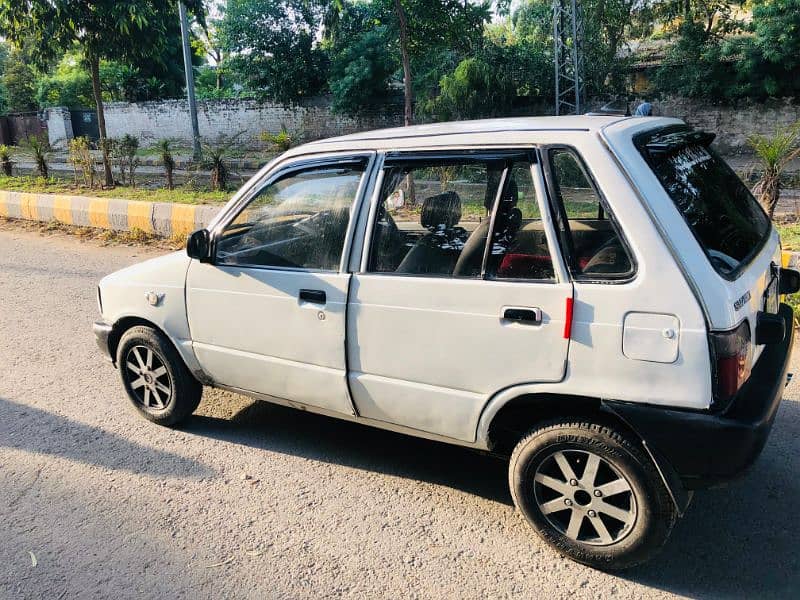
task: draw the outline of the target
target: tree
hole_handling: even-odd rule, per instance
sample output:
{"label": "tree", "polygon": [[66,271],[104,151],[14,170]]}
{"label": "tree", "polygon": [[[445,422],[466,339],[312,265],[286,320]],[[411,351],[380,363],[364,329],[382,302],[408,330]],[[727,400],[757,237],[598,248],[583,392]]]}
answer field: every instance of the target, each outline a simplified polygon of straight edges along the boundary
{"label": "tree", "polygon": [[412,78],[410,56],[408,26],[405,9],[402,4],[401,0],[394,0],[394,9],[398,27],[401,56],[401,60],[403,68],[404,96],[404,124],[407,126],[411,125],[413,117],[413,101]]}
{"label": "tree", "polygon": [[352,114],[362,110],[371,110],[385,104],[389,93],[389,84],[396,67],[396,63],[387,47],[385,28],[379,27],[360,35],[332,60],[330,87],[333,98],[332,107],[335,111]]}
{"label": "tree", "polygon": [[2,80],[6,96],[7,109],[11,112],[17,112],[35,110],[37,106],[35,96],[35,75],[21,49],[14,49],[9,55],[5,63]]}
{"label": "tree", "polygon": [[219,24],[218,33],[222,49],[227,52],[230,66],[241,73],[250,89],[260,96],[284,103],[290,103],[319,93],[324,89],[326,81],[326,58],[315,42],[315,36],[319,29],[323,13],[321,3],[307,0],[229,0],[225,13]]}
{"label": "tree", "polygon": [[[160,61],[168,41],[167,32],[177,19],[174,3],[155,0],[128,0],[124,3],[104,0],[0,0],[0,32],[18,47],[27,41],[30,45],[32,57],[37,64],[42,66],[70,49],[77,47],[89,69],[103,153],[105,183],[110,187],[113,183],[102,100],[100,65],[102,59],[136,62],[148,59]],[[186,0],[185,4],[202,19],[203,9],[201,0]]]}
{"label": "tree", "polygon": [[441,91],[439,95],[426,103],[424,110],[442,120],[458,120],[497,116],[508,113],[515,95],[515,89],[506,70],[496,68],[494,63],[489,63],[479,58],[466,58],[459,64],[453,73],[443,77],[440,84]]}

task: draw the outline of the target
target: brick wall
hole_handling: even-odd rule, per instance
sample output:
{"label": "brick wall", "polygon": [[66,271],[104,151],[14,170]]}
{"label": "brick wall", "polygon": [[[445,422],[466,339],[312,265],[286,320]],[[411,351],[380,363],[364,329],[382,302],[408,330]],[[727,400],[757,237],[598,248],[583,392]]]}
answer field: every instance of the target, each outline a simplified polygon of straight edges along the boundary
{"label": "brick wall", "polygon": [[[286,106],[249,100],[210,100],[198,102],[198,119],[201,138],[208,140],[217,140],[224,136],[230,136],[241,133],[241,142],[259,145],[259,136],[264,130],[276,134],[284,125],[290,133],[300,133],[306,141],[377,128],[402,125],[402,115],[397,112],[365,115],[356,119],[332,113],[327,103],[321,102],[304,106]],[[183,100],[170,101],[135,103],[109,103],[105,105],[107,132],[111,138],[129,134],[137,137],[146,145],[161,138],[172,138],[191,142],[191,128],[187,102]]]}
{"label": "brick wall", "polygon": [[[292,134],[301,134],[306,141],[372,129],[403,125],[400,107],[393,107],[384,113],[367,114],[354,118],[333,114],[325,100],[318,100],[303,106],[286,106],[249,100],[210,100],[198,102],[198,116],[201,137],[207,141],[241,133],[240,143],[260,147],[259,135],[265,130],[276,134],[284,125]],[[737,106],[718,106],[681,98],[651,100],[656,115],[675,116],[704,129],[717,133],[716,146],[725,154],[748,153],[746,139],[751,133],[773,134],[777,127],[786,127],[800,119],[800,106],[788,100],[774,100],[761,104],[743,103]],[[109,103],[105,105],[108,136],[117,137],[127,134],[140,138],[142,145],[148,145],[161,138],[171,138],[190,143],[191,134],[187,103],[183,99],[157,102],[133,103]],[[69,113],[61,109],[49,109],[51,141],[70,136]],[[549,106],[543,106],[515,112],[522,114],[548,114]]]}
{"label": "brick wall", "polygon": [[800,104],[795,104],[789,99],[774,99],[761,104],[741,103],[735,106],[721,106],[703,103],[683,98],[672,98],[652,101],[655,115],[672,116],[682,119],[691,125],[717,134],[715,145],[721,153],[728,155],[744,153],[750,153],[747,143],[748,136],[752,134],[773,135],[777,128],[785,128],[800,120]]}

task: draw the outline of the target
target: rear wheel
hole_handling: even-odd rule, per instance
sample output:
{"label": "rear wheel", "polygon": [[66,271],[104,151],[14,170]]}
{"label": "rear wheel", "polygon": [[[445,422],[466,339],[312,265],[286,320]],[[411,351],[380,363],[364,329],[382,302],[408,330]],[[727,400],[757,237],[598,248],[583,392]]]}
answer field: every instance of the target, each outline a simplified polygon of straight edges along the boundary
{"label": "rear wheel", "polygon": [[202,393],[202,386],[191,374],[178,353],[167,338],[155,329],[144,326],[135,326],[125,332],[120,341],[117,351],[117,363],[126,393],[137,412],[149,420],[162,425],[174,425],[190,415],[198,407]]}
{"label": "rear wheel", "polygon": [[509,469],[509,481],[514,502],[529,523],[545,541],[561,553],[579,562],[596,568],[611,569],[627,568],[648,560],[666,541],[676,519],[674,505],[653,463],[635,442],[621,432],[601,424],[563,420],[546,424],[533,430],[520,441],[513,452]]}

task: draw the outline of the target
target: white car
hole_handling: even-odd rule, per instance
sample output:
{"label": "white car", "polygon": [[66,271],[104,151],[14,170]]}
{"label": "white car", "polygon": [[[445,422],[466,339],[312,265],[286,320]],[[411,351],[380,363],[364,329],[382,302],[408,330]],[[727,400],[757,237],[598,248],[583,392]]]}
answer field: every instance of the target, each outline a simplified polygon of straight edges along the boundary
{"label": "white car", "polygon": [[748,190],[709,146],[713,136],[668,118],[586,116],[490,120],[428,125],[363,133],[311,143],[286,152],[250,179],[209,226],[191,235],[186,251],[148,261],[103,278],[97,293],[103,320],[94,325],[100,347],[119,370],[128,398],[145,419],[169,426],[191,415],[200,401],[203,386],[213,386],[305,410],[510,457],[509,483],[516,506],[535,530],[558,551],[582,563],[602,568],[624,568],[644,561],[663,545],[694,490],[735,477],[751,464],[764,446],[785,386],[793,333],[791,309],[778,298],[800,288],[800,274],[781,268],[780,237]]}

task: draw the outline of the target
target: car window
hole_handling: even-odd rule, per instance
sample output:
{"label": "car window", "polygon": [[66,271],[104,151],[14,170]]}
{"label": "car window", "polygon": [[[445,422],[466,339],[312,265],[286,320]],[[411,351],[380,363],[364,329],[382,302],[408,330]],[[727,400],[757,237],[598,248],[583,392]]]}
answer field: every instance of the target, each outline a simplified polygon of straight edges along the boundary
{"label": "car window", "polygon": [[[467,159],[443,159],[390,165],[384,171],[384,180],[374,223],[368,271],[372,272],[427,276],[479,276],[485,241],[488,235],[489,213],[493,204],[504,166],[502,162]],[[455,269],[461,260],[477,264],[477,271],[464,268],[461,274]],[[482,236],[484,246],[479,245]]]}
{"label": "car window", "polygon": [[609,217],[597,191],[588,177],[580,160],[571,149],[554,149],[549,152],[552,183],[560,213],[559,224],[562,243],[569,258],[570,269],[574,277],[591,279],[602,278],[625,278],[633,273],[633,264],[615,224]]}
{"label": "car window", "polygon": [[724,276],[733,276],[760,248],[770,231],[769,219],[743,182],[713,150],[700,143],[688,143],[687,139],[700,133],[680,129],[676,131],[664,130],[644,135],[637,142],[640,151],[661,184],[672,200],[718,273]]}
{"label": "car window", "polygon": [[289,174],[264,187],[248,204],[246,208],[223,231],[217,243],[216,264],[284,267],[334,271],[339,269],[352,204],[355,199],[364,170],[362,165],[317,167]]}
{"label": "car window", "polygon": [[486,271],[487,276],[498,279],[554,279],[554,271],[532,176],[532,164],[528,161],[516,161],[510,166],[504,188],[496,209],[491,251],[487,258]]}

